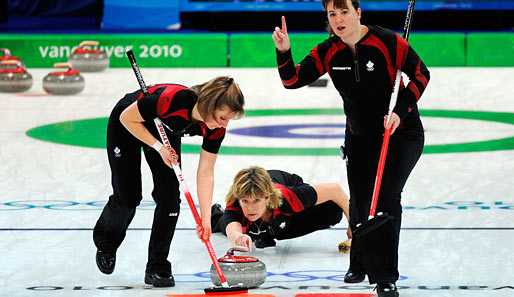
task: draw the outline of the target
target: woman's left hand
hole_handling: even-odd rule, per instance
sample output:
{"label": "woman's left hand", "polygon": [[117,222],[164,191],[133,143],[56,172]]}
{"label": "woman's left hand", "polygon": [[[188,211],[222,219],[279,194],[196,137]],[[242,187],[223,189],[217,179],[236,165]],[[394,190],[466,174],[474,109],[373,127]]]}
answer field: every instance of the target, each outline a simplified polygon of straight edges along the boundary
{"label": "woman's left hand", "polygon": [[387,129],[391,128],[391,136],[395,131],[396,129],[399,125],[401,121],[399,117],[396,113],[392,112],[390,118],[389,122],[386,123],[387,119],[387,115],[385,116],[384,117],[384,125],[385,129]]}

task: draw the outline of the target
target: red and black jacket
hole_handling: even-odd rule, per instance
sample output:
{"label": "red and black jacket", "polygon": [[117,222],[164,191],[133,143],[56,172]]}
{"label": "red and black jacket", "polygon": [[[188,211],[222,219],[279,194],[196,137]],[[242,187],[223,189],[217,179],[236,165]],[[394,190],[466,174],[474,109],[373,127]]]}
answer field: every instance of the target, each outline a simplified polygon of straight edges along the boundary
{"label": "red and black jacket", "polygon": [[419,121],[419,113],[417,109],[417,103],[425,89],[430,78],[429,71],[416,53],[403,37],[390,30],[377,26],[366,25],[370,30],[355,46],[355,56],[348,46],[344,44],[338,36],[332,36],[312,49],[308,56],[295,67],[290,51],[283,53],[277,52],[277,61],[279,73],[284,87],[290,89],[299,88],[313,82],[324,74],[328,72],[336,88],[344,100],[344,109],[347,119],[347,125],[351,133],[366,137],[373,137],[383,134],[383,118],[387,111],[394,83],[396,70],[399,69],[408,76],[410,81],[406,88],[401,81],[397,103],[393,111],[399,115],[403,127],[407,127],[415,122]]}
{"label": "red and black jacket", "polygon": [[137,100],[138,108],[145,122],[143,123],[147,129],[155,134],[157,131],[153,119],[159,117],[166,128],[168,137],[174,137],[193,136],[198,135],[203,137],[202,148],[211,153],[217,154],[226,133],[226,128],[219,128],[211,130],[202,122],[199,122],[192,119],[192,110],[197,100],[196,95],[184,86],[176,84],[158,84],[148,87],[149,96],[144,96],[140,90],[133,93],[129,94],[122,100],[126,100],[126,106]]}

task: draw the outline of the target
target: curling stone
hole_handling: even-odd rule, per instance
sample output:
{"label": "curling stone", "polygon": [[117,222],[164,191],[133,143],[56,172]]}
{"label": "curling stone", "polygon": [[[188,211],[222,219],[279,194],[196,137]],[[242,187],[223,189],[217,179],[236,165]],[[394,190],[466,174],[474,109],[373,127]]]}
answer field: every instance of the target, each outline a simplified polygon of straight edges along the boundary
{"label": "curling stone", "polygon": [[80,92],[84,89],[85,85],[84,78],[80,75],[78,71],[73,68],[70,63],[63,62],[65,63],[55,63],[54,66],[56,68],[68,68],[68,71],[60,71],[52,72],[47,75],[43,78],[43,88],[46,92],[50,94],[61,95],[70,95],[75,94]]}
{"label": "curling stone", "polygon": [[0,62],[1,65],[6,66],[1,68],[0,69],[0,92],[22,92],[27,90],[31,88],[32,84],[32,77],[21,64],[20,60],[5,60]]}
{"label": "curling stone", "polygon": [[[218,261],[229,286],[233,286],[242,285],[243,287],[254,288],[259,286],[264,283],[267,273],[265,264],[255,257],[243,256],[235,256],[233,251],[248,252],[248,248],[237,246],[229,249],[224,257],[218,259]],[[211,280],[215,285],[220,286],[221,282],[213,264],[211,264],[210,275]]]}
{"label": "curling stone", "polygon": [[[14,56],[10,53],[9,49],[5,48],[0,48],[0,53],[2,53],[5,55],[1,56],[0,57],[0,62],[2,61],[13,60],[20,61],[20,66],[24,68],[25,68],[25,65],[23,61],[18,57]],[[11,69],[15,69],[19,66],[15,64],[0,64],[0,69],[5,68]]]}
{"label": "curling stone", "polygon": [[76,69],[81,72],[97,72],[102,71],[109,67],[109,59],[107,55],[100,49],[85,49],[84,46],[98,46],[99,42],[97,41],[84,41],[79,44],[79,46],[70,56],[68,60],[73,66]]}
{"label": "curling stone", "polygon": [[339,252],[346,253],[348,253],[351,249],[351,239],[348,239],[343,242],[339,243],[338,248]]}

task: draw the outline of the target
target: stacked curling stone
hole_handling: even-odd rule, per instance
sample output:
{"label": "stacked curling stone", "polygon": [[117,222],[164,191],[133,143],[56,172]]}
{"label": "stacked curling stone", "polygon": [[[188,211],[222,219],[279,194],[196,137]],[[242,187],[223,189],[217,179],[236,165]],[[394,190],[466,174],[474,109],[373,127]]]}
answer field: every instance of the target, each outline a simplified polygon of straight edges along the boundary
{"label": "stacked curling stone", "polygon": [[70,56],[68,60],[73,66],[76,69],[81,72],[97,72],[102,71],[109,67],[109,59],[107,55],[102,50],[98,49],[87,49],[83,47],[88,46],[93,47],[98,46],[99,42],[97,41],[84,41],[79,44],[79,46]]}
{"label": "stacked curling stone", "polygon": [[[250,288],[254,288],[259,286],[264,283],[267,273],[265,264],[255,257],[241,256],[235,256],[233,251],[248,252],[247,247],[233,247],[229,249],[224,257],[218,259],[220,266],[229,286],[234,286],[241,285]],[[213,264],[211,264],[210,275],[211,281],[217,286],[221,286],[221,281]]]}
{"label": "stacked curling stone", "polygon": [[20,60],[2,60],[0,63],[0,92],[22,92],[27,90],[31,88],[32,84],[32,77],[30,73],[28,73]]}
{"label": "stacked curling stone", "polygon": [[55,95],[70,95],[75,94],[80,92],[84,89],[85,85],[84,78],[80,75],[78,71],[74,69],[70,63],[63,62],[65,63],[55,63],[53,68],[68,68],[67,71],[60,71],[52,72],[47,75],[43,78],[43,88],[47,93]]}
{"label": "stacked curling stone", "polygon": [[[0,62],[3,61],[13,60],[20,61],[20,66],[24,68],[25,68],[25,65],[23,61],[18,57],[14,56],[11,54],[9,49],[5,48],[0,48],[0,53],[3,53],[3,56],[0,56]],[[9,65],[0,65],[0,68],[9,68],[13,69],[18,67],[17,66]]]}

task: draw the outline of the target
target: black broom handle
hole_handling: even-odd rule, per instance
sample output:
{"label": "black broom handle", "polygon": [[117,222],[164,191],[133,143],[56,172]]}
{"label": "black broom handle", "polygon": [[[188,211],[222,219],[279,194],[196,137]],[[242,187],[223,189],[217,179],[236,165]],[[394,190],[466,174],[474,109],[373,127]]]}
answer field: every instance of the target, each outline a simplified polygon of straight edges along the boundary
{"label": "black broom handle", "polygon": [[410,32],[413,15],[414,12],[415,0],[409,0],[409,5],[406,16],[405,20],[403,38],[406,40],[408,40],[409,34]]}

